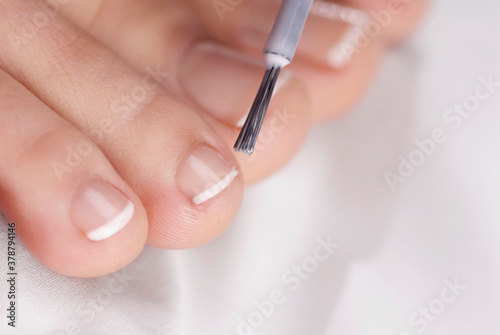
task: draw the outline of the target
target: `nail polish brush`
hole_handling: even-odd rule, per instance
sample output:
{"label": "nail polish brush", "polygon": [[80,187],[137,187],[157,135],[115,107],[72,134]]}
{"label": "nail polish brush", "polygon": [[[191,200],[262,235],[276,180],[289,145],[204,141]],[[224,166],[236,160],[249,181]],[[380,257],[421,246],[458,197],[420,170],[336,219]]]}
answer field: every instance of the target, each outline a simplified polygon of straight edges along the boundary
{"label": "nail polish brush", "polygon": [[264,49],[264,61],[266,66],[266,70],[261,84],[247,118],[242,128],[234,147],[236,151],[248,154],[252,154],[270,102],[275,85],[281,69],[291,62],[295,53],[302,31],[313,2],[313,0],[284,0],[282,4],[275,22]]}

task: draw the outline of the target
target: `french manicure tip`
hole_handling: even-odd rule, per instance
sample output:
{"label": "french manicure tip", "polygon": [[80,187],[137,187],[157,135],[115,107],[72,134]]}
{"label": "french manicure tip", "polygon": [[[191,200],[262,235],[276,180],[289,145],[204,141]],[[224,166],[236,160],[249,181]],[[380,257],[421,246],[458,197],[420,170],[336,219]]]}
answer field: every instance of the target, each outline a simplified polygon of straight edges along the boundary
{"label": "french manicure tip", "polygon": [[342,68],[346,66],[350,61],[350,57],[347,56],[349,55],[345,55],[339,50],[333,50],[330,54],[328,58],[329,64],[335,68]]}
{"label": "french manicure tip", "polygon": [[128,224],[132,218],[135,210],[134,204],[130,200],[125,208],[113,219],[109,221],[105,224],[98,228],[87,233],[87,237],[93,241],[101,241],[106,239],[114,235],[124,228]]}
{"label": "french manicure tip", "polygon": [[196,196],[191,201],[196,205],[201,204],[209,200],[217,195],[229,186],[236,177],[238,175],[238,171],[233,167],[229,174],[228,174],[222,179],[214,185],[209,188]]}
{"label": "french manicure tip", "polygon": [[235,124],[237,128],[241,128],[243,127],[246,120],[248,116],[249,112],[248,110],[247,113],[242,117],[241,117],[239,121]]}

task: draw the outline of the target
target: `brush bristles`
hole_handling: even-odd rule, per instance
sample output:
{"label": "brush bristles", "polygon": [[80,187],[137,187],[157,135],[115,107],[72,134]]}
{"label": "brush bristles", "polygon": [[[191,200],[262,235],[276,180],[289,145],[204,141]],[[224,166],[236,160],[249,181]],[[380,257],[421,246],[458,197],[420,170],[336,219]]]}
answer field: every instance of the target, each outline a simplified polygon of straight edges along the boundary
{"label": "brush bristles", "polygon": [[267,69],[261,84],[248,116],[234,146],[234,149],[239,152],[245,153],[249,155],[253,153],[256,141],[258,136],[271,99],[273,91],[281,69],[281,67],[272,67]]}

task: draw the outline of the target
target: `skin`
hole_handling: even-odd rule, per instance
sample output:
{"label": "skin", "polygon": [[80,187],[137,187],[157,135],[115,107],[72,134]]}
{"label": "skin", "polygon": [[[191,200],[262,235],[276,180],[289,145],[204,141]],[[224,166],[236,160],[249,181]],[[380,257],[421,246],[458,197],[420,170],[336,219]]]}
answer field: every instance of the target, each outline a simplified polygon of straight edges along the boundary
{"label": "skin", "polygon": [[[210,0],[73,0],[59,7],[49,20],[34,22],[42,7],[40,3],[24,0],[9,0],[0,2],[0,158],[0,208],[11,222],[17,222],[17,232],[28,249],[42,262],[55,271],[68,276],[91,277],[107,274],[122,268],[135,259],[146,243],[160,248],[175,249],[190,248],[205,244],[217,237],[231,222],[240,204],[245,185],[265,178],[283,166],[299,148],[309,128],[314,122],[338,118],[354,105],[370,83],[388,47],[403,40],[415,27],[428,3],[423,0],[411,1],[405,4],[401,13],[344,67],[335,69],[327,64],[327,47],[334,46],[346,25],[317,18],[307,23],[295,60],[288,68],[290,78],[275,96],[264,126],[272,130],[272,139],[261,143],[257,155],[250,157],[234,153],[231,149],[239,131],[235,124],[247,111],[261,79],[262,69],[258,65],[263,41],[278,7],[277,2],[260,0],[244,1],[220,20]],[[92,242],[73,226],[69,216],[70,198],[81,183],[97,176],[113,185],[135,203],[136,210],[131,222],[119,233],[104,241]],[[175,172],[184,155],[195,145],[203,142],[209,144],[228,160],[239,166],[241,173],[224,191],[206,203],[196,206],[180,192],[175,181]],[[149,68],[169,74],[159,76],[150,100],[133,108],[134,117],[104,136],[95,131],[99,121],[108,116],[107,111],[117,98],[143,84]],[[62,181],[56,178],[51,163],[65,159],[67,145],[73,147],[82,141],[92,142],[92,150]],[[367,11],[387,8],[388,0],[344,0],[342,4]],[[223,45],[234,53],[231,59],[207,53],[200,45]],[[284,109],[292,121],[274,126]],[[247,89],[233,89],[240,80],[245,81]],[[204,73],[204,79],[189,72],[194,66],[201,67],[194,74]],[[22,38],[13,42],[12,33]]]}

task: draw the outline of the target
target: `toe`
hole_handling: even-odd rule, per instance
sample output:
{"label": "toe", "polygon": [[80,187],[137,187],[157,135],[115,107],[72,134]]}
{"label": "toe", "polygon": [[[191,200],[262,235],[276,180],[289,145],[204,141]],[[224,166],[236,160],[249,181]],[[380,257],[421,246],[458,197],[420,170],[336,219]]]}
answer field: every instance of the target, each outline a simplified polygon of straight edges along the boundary
{"label": "toe", "polygon": [[[148,242],[153,245],[168,248],[187,248],[206,243],[221,233],[231,221],[239,207],[242,198],[243,184],[238,164],[225,144],[198,114],[160,87],[158,82],[171,76],[156,65],[146,69],[144,74],[139,73],[98,42],[57,16],[41,27],[27,26],[32,23],[21,20],[23,16],[31,17],[37,14],[36,6],[27,1],[0,4],[0,31],[23,34],[23,29],[37,30],[31,39],[22,44],[22,52],[9,44],[1,51],[0,66],[8,67],[11,74],[61,116],[76,126],[96,143],[118,172],[139,196],[146,209],[149,220],[149,231]],[[27,66],[35,62],[37,67]]]}
{"label": "toe", "polygon": [[136,195],[117,173],[98,148],[86,137],[75,128],[52,111],[12,78],[0,70],[0,124],[3,130],[0,134],[1,147],[0,152],[0,207],[10,221],[16,222],[19,235],[30,251],[47,266],[60,273],[71,276],[84,277],[103,275],[114,271],[131,262],[143,248],[147,234],[147,221],[144,208]]}

